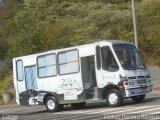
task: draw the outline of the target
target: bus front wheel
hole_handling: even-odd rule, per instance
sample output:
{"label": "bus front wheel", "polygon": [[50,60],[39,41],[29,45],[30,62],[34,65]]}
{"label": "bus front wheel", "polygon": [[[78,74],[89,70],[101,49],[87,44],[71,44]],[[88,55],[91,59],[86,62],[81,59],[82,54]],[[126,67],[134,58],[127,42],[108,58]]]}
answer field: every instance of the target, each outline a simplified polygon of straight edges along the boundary
{"label": "bus front wheel", "polygon": [[123,98],[120,91],[116,89],[112,89],[108,91],[106,95],[106,100],[109,107],[117,107],[121,105],[123,101]]}

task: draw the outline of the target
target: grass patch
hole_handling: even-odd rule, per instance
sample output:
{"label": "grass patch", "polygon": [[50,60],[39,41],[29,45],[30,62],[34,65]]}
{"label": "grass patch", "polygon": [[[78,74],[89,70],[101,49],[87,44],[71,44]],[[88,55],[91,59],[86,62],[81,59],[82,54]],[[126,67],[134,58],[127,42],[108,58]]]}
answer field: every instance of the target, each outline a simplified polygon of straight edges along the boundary
{"label": "grass patch", "polygon": [[3,105],[4,104],[3,97],[3,93],[6,92],[12,94],[14,99],[9,102],[8,104],[16,103],[15,102],[15,91],[13,83],[13,79],[12,75],[9,75],[9,76],[4,79],[5,80],[0,81],[0,105]]}

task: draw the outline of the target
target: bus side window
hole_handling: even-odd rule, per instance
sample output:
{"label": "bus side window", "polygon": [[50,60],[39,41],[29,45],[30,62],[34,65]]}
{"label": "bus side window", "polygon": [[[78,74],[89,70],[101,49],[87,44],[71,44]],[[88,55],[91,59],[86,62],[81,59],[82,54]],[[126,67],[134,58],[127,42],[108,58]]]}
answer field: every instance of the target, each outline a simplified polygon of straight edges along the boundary
{"label": "bus side window", "polygon": [[16,67],[17,71],[16,69],[17,75],[17,80],[22,81],[23,79],[23,61],[21,60],[17,60],[16,65]]}
{"label": "bus side window", "polygon": [[110,48],[107,46],[105,46],[101,48],[102,63],[102,68],[107,71],[113,72],[118,70],[119,68],[117,63]]}
{"label": "bus side window", "polygon": [[78,50],[74,50],[76,49],[72,50],[71,50],[63,52],[58,53],[58,64],[59,74],[62,75],[67,74],[71,74],[79,72],[79,57]]}
{"label": "bus side window", "polygon": [[38,56],[37,60],[38,68],[37,66],[38,72],[38,76],[39,78],[43,78],[47,77],[56,76],[57,75],[56,64],[56,55],[54,54],[48,54],[44,55]]}

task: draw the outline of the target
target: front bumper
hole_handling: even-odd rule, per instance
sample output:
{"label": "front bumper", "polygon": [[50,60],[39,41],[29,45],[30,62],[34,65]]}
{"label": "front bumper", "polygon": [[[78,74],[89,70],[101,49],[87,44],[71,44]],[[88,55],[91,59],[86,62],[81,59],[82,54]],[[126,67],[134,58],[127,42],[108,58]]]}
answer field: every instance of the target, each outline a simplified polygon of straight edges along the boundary
{"label": "front bumper", "polygon": [[130,97],[144,94],[151,92],[153,88],[153,85],[145,85],[147,86],[142,86],[129,88],[125,88],[126,97]]}

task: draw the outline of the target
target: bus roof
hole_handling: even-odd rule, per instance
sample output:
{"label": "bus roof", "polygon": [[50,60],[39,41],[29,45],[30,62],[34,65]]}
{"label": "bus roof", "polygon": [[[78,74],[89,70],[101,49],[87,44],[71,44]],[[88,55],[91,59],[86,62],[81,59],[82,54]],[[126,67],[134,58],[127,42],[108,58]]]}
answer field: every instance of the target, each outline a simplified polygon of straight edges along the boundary
{"label": "bus roof", "polygon": [[100,41],[95,41],[97,42],[87,44],[76,46],[65,48],[57,49],[46,51],[40,53],[32,54],[24,56],[14,57],[17,59],[25,57],[39,56],[40,55],[46,54],[50,54],[54,52],[55,53],[63,51],[66,51],[72,49],[78,49],[89,46],[95,46],[101,44],[113,45],[118,44],[132,44],[129,42],[118,40],[98,40]]}

